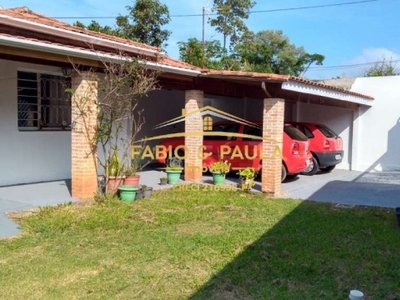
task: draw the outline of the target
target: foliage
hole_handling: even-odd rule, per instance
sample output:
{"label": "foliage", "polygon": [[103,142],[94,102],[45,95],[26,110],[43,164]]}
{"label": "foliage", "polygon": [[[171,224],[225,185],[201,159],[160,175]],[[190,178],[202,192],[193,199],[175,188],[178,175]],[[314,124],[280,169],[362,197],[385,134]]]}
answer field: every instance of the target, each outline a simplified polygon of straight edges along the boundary
{"label": "foliage", "polygon": [[73,25],[90,30],[100,32],[143,43],[153,46],[162,48],[167,46],[166,42],[171,34],[171,31],[161,28],[169,23],[170,19],[168,7],[160,2],[159,0],[136,0],[133,6],[126,6],[128,14],[126,15],[119,15],[116,19],[116,24],[113,28],[109,26],[102,26],[96,21],[92,20],[90,24],[86,26],[77,20]]}
{"label": "foliage", "polygon": [[107,162],[107,171],[109,176],[116,177],[121,176],[124,168],[124,164],[121,161],[119,157],[116,149]]}
{"label": "foliage", "polygon": [[161,27],[168,24],[170,20],[169,11],[168,7],[160,2],[159,0],[136,0],[133,6],[127,6],[128,15],[122,16],[123,15],[118,16],[116,22],[118,35],[124,38],[133,40],[153,46],[165,48],[167,46],[166,42],[172,32]]}
{"label": "foliage", "polygon": [[241,177],[239,178],[246,179],[254,179],[256,177],[257,173],[256,169],[254,168],[248,167],[243,169],[241,169],[237,174]]}
{"label": "foliage", "polygon": [[210,172],[214,173],[225,174],[229,173],[230,171],[231,165],[232,164],[227,161],[215,161],[217,162],[213,162],[209,168]]}
{"label": "foliage", "polygon": [[[228,70],[240,70],[252,72],[282,74],[296,76],[302,76],[312,64],[322,65],[324,59],[323,55],[315,53],[313,54],[307,53],[303,47],[298,47],[291,43],[288,37],[284,35],[282,31],[267,30],[258,32],[247,32],[240,38],[230,54],[221,45],[219,41],[215,40],[205,42],[204,49],[204,67],[209,69]],[[201,67],[203,66],[202,47],[202,43],[194,37],[185,42],[178,42],[179,47],[180,59],[185,62]]]}
{"label": "foliage", "polygon": [[246,194],[223,190],[217,192],[206,186],[193,185],[193,188],[153,192],[152,201],[139,201],[128,205],[121,201],[108,199],[101,205],[83,204],[53,207],[46,211],[25,213],[17,218],[25,234],[16,238],[0,240],[0,286],[3,299],[198,299],[347,299],[349,290],[358,287],[370,299],[399,299],[400,265],[400,245],[399,232],[393,210],[373,207],[339,208],[329,204],[288,199],[270,199],[261,194]]}
{"label": "foliage", "polygon": [[99,32],[110,35],[119,36],[118,31],[114,29],[109,26],[101,26],[97,21],[93,20],[92,20],[90,24],[86,26],[82,23],[78,21],[73,24],[75,26],[79,27],[83,29],[87,29],[92,31]]}
{"label": "foliage", "polygon": [[183,170],[182,163],[182,161],[176,158],[173,158],[169,160],[166,168],[166,171],[178,171]]}
{"label": "foliage", "polygon": [[393,63],[391,59],[388,62],[384,59],[375,64],[375,65],[369,68],[364,72],[364,76],[367,77],[390,76],[393,76],[400,75],[400,73],[396,67]]}
{"label": "foliage", "polygon": [[178,43],[180,59],[185,62],[199,67],[203,67],[209,69],[222,70],[239,70],[240,66],[237,60],[233,56],[229,55],[227,51],[222,47],[219,40],[215,40],[205,41],[204,48],[204,66],[203,63],[203,47],[202,42],[195,38],[189,38],[187,42],[180,41]]}
{"label": "foliage", "polygon": [[291,43],[288,37],[280,30],[265,30],[256,33],[250,32],[243,36],[241,40],[235,48],[235,51],[241,59],[244,71],[281,74],[299,76],[306,71],[311,64],[315,63],[318,65],[322,65],[325,56],[318,54],[308,54],[303,47],[298,47]]}
{"label": "foliage", "polygon": [[242,169],[237,173],[239,176],[240,181],[242,190],[249,191],[255,184],[255,178],[257,174],[257,172],[255,168],[248,167],[243,169]]}
{"label": "foliage", "polygon": [[[132,158],[131,160],[131,164],[126,168],[125,173],[126,176],[132,176],[136,175],[137,172],[141,170],[150,163],[148,162],[142,163],[143,152],[145,148],[144,146],[140,147],[141,151],[139,153],[135,153]],[[134,140],[131,141],[134,142]]]}
{"label": "foliage", "polygon": [[[86,154],[92,157],[94,167],[99,175],[105,175],[106,184],[111,176],[117,174],[121,175],[124,165],[131,167],[131,146],[134,142],[144,123],[143,110],[138,109],[138,101],[152,90],[156,89],[157,79],[157,73],[148,71],[138,58],[119,63],[103,61],[103,74],[98,73],[95,69],[82,71],[79,66],[73,64],[76,73],[90,84],[81,85],[79,93],[71,89],[74,110],[73,115],[73,121],[78,130],[82,132],[90,146],[91,152]],[[120,162],[117,164],[116,156]]]}
{"label": "foliage", "polygon": [[248,30],[246,25],[242,19],[248,19],[250,9],[257,3],[250,0],[214,0],[214,7],[217,16],[209,21],[210,25],[216,28],[216,32],[222,33],[223,37],[223,49],[226,49],[227,41],[228,37],[230,40],[230,46],[233,47],[240,38],[242,34]]}

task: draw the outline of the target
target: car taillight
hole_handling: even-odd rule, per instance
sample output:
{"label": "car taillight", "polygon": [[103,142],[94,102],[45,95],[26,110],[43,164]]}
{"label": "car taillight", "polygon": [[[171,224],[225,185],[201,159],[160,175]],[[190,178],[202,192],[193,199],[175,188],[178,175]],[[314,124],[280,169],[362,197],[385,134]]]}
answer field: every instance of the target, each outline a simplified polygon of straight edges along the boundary
{"label": "car taillight", "polygon": [[299,144],[295,142],[294,142],[292,146],[292,154],[297,155],[299,154]]}
{"label": "car taillight", "polygon": [[324,140],[324,148],[330,148],[330,145],[328,140]]}

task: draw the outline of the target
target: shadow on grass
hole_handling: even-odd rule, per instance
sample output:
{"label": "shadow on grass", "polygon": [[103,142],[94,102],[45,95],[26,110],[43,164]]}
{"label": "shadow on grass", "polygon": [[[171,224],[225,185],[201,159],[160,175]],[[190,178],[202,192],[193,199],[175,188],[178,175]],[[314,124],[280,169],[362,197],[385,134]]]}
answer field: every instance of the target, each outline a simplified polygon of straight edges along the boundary
{"label": "shadow on grass", "polygon": [[203,286],[188,299],[347,299],[350,290],[358,289],[364,292],[368,299],[399,299],[400,275],[398,271],[400,267],[400,233],[392,210],[362,207],[341,208],[331,204],[320,204],[308,201],[302,202],[272,228],[252,243],[245,243],[240,253],[220,270]]}

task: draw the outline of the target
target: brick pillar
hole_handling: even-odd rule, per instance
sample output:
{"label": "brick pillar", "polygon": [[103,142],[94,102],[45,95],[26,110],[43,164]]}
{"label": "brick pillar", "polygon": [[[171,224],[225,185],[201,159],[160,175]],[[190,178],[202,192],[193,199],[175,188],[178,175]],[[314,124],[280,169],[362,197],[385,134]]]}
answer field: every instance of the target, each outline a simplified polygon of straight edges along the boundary
{"label": "brick pillar", "polygon": [[[185,145],[186,149],[185,158],[185,180],[198,182],[202,180],[202,160],[199,154],[199,149],[203,144],[203,136],[199,136],[198,133],[203,132],[203,118],[199,115],[195,115],[185,119]],[[187,116],[197,111],[203,107],[203,103],[204,95],[203,91],[195,90],[188,90],[185,94],[185,112]]]}
{"label": "brick pillar", "polygon": [[281,175],[282,159],[278,154],[282,153],[283,132],[284,122],[284,111],[285,99],[280,99],[268,98],[263,100],[264,101],[263,108],[263,149],[262,172],[262,192],[263,192],[275,197],[279,197],[281,193]]}
{"label": "brick pillar", "polygon": [[[72,120],[74,124],[71,135],[72,161],[72,197],[83,200],[87,200],[93,198],[94,194],[97,190],[97,177],[96,166],[92,156],[87,134],[84,124],[86,123],[90,129],[89,138],[93,137],[96,124],[96,105],[93,100],[97,100],[97,81],[89,77],[89,73],[79,74],[75,72],[72,76],[72,88],[74,92],[72,99]],[[85,114],[85,122],[78,107],[84,108]]]}

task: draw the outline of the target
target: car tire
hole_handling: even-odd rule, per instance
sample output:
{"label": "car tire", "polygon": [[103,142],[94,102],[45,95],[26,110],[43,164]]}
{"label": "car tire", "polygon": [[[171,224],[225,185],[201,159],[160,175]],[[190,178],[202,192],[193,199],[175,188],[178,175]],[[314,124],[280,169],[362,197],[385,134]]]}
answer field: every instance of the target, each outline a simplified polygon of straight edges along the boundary
{"label": "car tire", "polygon": [[319,165],[318,162],[315,157],[313,157],[310,165],[305,171],[301,172],[302,175],[311,176],[315,174],[316,174],[319,169]]}
{"label": "car tire", "polygon": [[282,164],[281,171],[281,182],[285,182],[283,181],[286,179],[287,175],[286,167]]}
{"label": "car tire", "polygon": [[329,173],[330,172],[334,169],[335,169],[336,165],[331,165],[333,166],[328,166],[324,168],[321,168],[321,171],[325,173]]}
{"label": "car tire", "polygon": [[294,178],[298,177],[299,173],[295,174],[291,174],[286,176],[286,178],[294,179]]}

